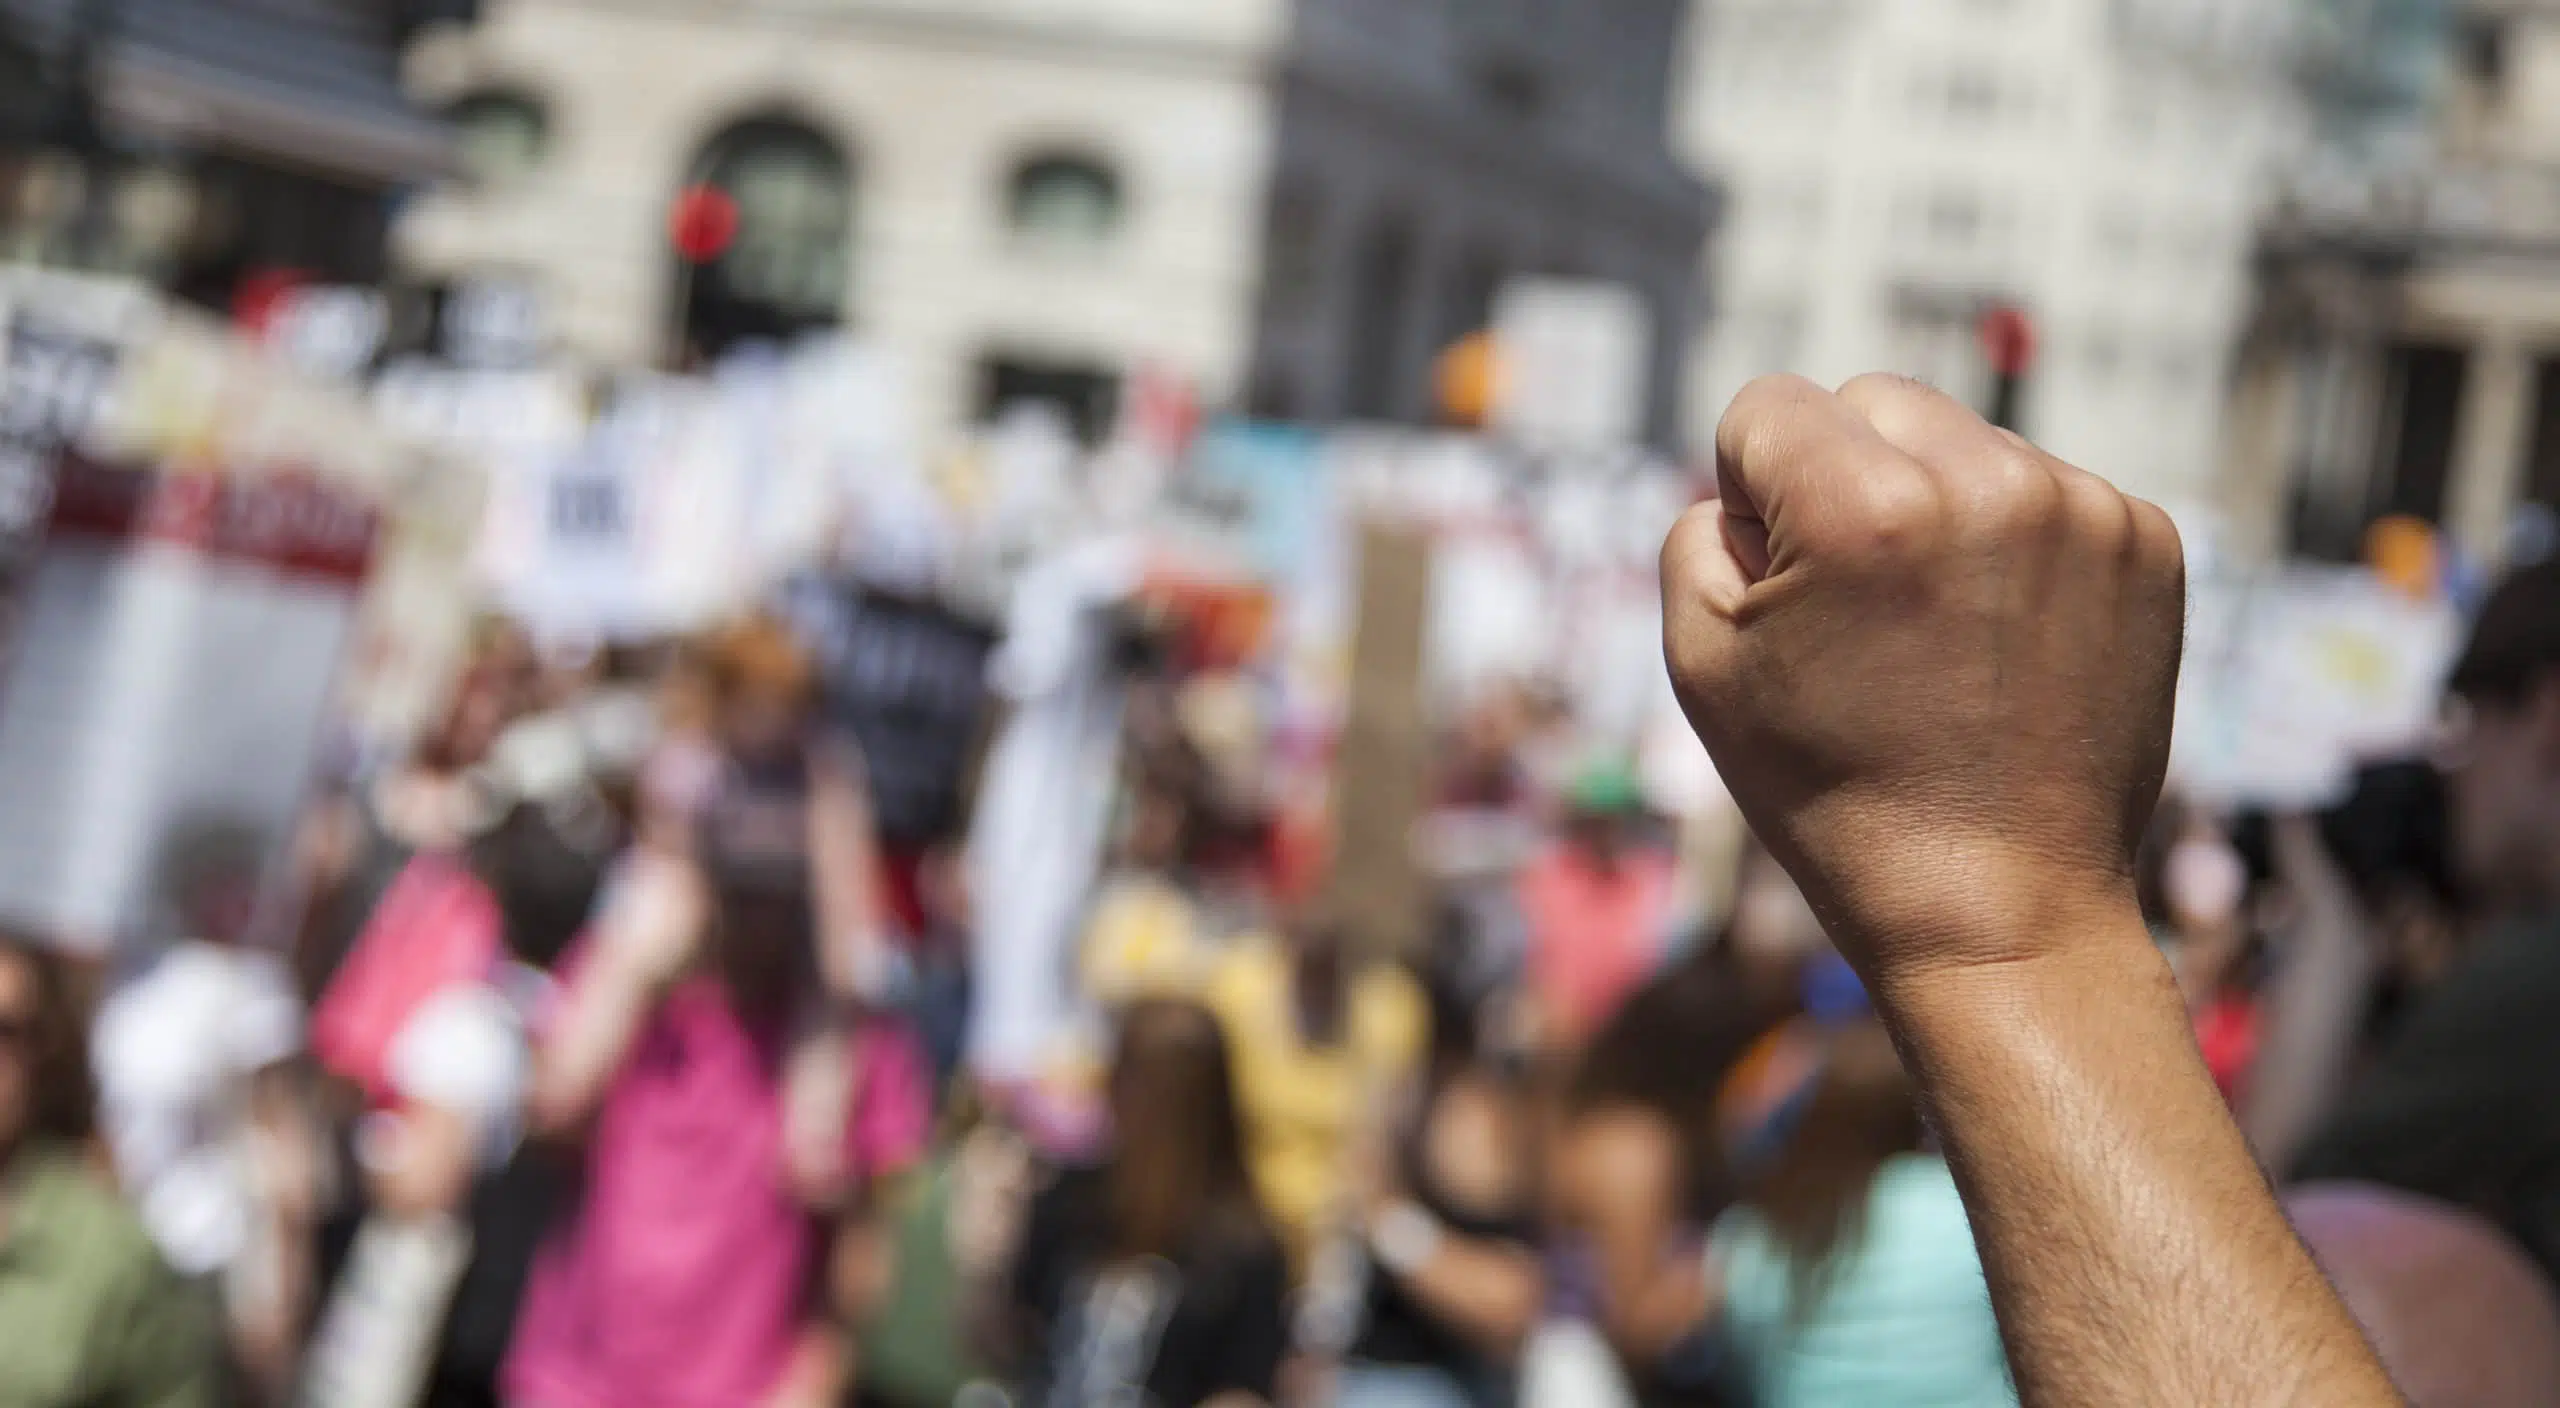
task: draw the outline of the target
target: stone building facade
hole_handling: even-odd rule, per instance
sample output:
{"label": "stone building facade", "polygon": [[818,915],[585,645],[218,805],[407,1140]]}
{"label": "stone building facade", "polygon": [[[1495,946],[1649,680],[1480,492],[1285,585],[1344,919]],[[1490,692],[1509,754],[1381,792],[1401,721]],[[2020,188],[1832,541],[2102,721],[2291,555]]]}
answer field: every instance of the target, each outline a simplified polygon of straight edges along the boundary
{"label": "stone building facade", "polygon": [[2249,257],[2259,220],[2299,132],[2289,25],[2308,0],[1720,0],[1704,10],[1679,133],[1683,149],[1728,182],[1730,215],[1709,253],[1721,305],[1692,359],[1690,443],[1707,444],[1722,406],[1750,376],[1791,370],[1830,384],[1878,368],[1924,377],[1979,407],[1989,404],[1992,376],[1976,327],[1989,308],[2007,305],[2032,321],[2037,349],[2022,395],[2024,430],[2054,451],[2175,508],[2211,497],[2229,353],[2249,308]]}
{"label": "stone building facade", "polygon": [[[473,175],[414,204],[397,230],[406,266],[429,279],[517,278],[537,288],[566,351],[603,364],[668,363],[756,334],[840,321],[894,353],[928,437],[1023,394],[1058,399],[1091,425],[1129,374],[1153,367],[1195,386],[1205,403],[1315,416],[1423,417],[1440,335],[1479,319],[1475,288],[1514,273],[1571,272],[1625,279],[1658,304],[1666,348],[1685,339],[1707,197],[1667,157],[1662,106],[1683,0],[1065,0],[1034,6],[1015,0],[491,0],[477,23],[436,33],[411,51],[411,87],[454,116]],[[734,242],[709,262],[678,258],[670,227],[685,218]],[[1658,426],[1672,424],[1669,350],[1659,369]],[[1470,17],[1517,10],[1510,38]],[[680,199],[709,186],[720,194],[709,208]],[[1514,66],[1485,57],[1507,43]]]}
{"label": "stone building facade", "polygon": [[1432,363],[1453,340],[1487,326],[1497,292],[1516,276],[1548,276],[1614,283],[1637,294],[1651,323],[1644,421],[1650,439],[1667,444],[1675,434],[1679,367],[1703,313],[1698,255],[1714,219],[1712,189],[1673,160],[1667,139],[1670,102],[1690,6],[1676,0],[1300,0],[1292,45],[1275,92],[1278,134],[1266,237],[1270,260],[1257,314],[1254,401],[1260,410],[1293,417],[1422,420],[1433,410]]}
{"label": "stone building facade", "polygon": [[2365,180],[2306,187],[2277,212],[2260,242],[2259,299],[2237,371],[2227,470],[2236,523],[2254,545],[2342,559],[2358,554],[2365,529],[2387,514],[2424,519],[2480,562],[2501,560],[2538,515],[2560,510],[2560,176],[2560,5],[2548,0],[2475,0],[2461,9],[2450,43],[2453,75],[2420,150]]}

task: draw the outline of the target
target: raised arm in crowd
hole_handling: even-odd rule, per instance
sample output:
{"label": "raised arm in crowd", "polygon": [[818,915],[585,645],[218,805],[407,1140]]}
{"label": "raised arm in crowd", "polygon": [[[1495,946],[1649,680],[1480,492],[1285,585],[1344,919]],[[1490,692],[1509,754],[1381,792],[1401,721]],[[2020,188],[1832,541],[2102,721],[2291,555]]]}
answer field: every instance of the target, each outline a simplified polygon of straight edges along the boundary
{"label": "raised arm in crowd", "polygon": [[2398,1404],[2382,1365],[2289,1226],[2194,1049],[2183,1001],[2144,926],[2133,891],[2133,855],[2163,781],[2183,627],[2184,570],[2178,534],[2164,513],[1986,423],[1950,398],[1905,379],[1867,376],[1832,392],[1795,377],[1755,381],[1734,403],[1717,435],[1720,498],[1685,517],[1663,550],[1667,654],[1684,706],[1753,827],[1793,875],[1865,981],[1918,1083],[1974,1227],[2018,1390],[2028,1404]]}

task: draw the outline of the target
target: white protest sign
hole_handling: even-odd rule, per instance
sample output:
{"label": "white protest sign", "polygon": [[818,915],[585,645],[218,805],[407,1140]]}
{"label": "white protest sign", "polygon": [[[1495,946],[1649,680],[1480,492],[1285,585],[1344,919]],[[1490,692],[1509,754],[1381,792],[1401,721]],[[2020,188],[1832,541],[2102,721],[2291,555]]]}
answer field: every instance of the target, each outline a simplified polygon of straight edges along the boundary
{"label": "white protest sign", "polygon": [[1654,331],[1648,309],[1637,293],[1620,285],[1591,281],[1531,278],[1507,285],[1496,301],[1495,334],[1503,368],[1493,423],[1512,438],[1535,445],[1595,449],[1623,446],[1641,439]]}

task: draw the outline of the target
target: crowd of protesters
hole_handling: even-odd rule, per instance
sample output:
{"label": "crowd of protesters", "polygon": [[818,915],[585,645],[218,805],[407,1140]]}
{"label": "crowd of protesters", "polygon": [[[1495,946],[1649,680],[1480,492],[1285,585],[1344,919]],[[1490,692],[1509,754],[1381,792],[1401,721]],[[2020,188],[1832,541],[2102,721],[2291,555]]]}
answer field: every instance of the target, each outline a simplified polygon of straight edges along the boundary
{"label": "crowd of protesters", "polygon": [[[1321,848],[1253,776],[1268,736],[1218,727],[1218,680],[1133,662],[1102,860],[1087,884],[1061,986],[1089,1037],[1034,1079],[973,1060],[978,916],[1010,878],[965,853],[965,827],[916,848],[881,844],[862,749],[820,722],[814,659],[781,617],[758,617],[685,643],[567,656],[493,627],[427,737],[319,799],[294,850],[290,935],[260,925],[261,855],[218,821],[180,829],[162,862],[166,932],[105,970],[70,968],[34,934],[0,942],[0,1405],[1089,1405],[2001,1405],[2015,1399],[1971,1227],[1896,1047],[1784,870],[1758,843],[1701,844],[1698,818],[1660,816],[1623,759],[1574,757],[1569,710],[1533,684],[1491,692],[1448,719],[1416,848],[1432,914],[1402,946],[1363,930],[1326,884]],[[2315,1250],[2419,1404],[2551,1403],[2560,1374],[2560,564],[2523,568],[2490,597],[2451,681],[2440,756],[2367,772],[2347,804],[2314,818],[2163,804],[2138,878],[2214,1075]]]}

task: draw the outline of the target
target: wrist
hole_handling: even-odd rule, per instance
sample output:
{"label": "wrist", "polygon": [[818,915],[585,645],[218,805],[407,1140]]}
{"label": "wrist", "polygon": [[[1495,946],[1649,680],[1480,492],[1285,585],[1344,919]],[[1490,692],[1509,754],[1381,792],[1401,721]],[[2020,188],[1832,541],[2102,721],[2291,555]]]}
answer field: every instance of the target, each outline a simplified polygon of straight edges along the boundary
{"label": "wrist", "polygon": [[2055,1074],[2054,1060],[2076,1065],[2070,1054],[2094,1045],[2122,1045],[2125,1027],[2174,1029],[2183,1046],[2192,1020],[2167,959],[2152,942],[2136,911],[2129,910],[2119,918],[2096,917],[2036,952],[1997,962],[1909,965],[1877,976],[1870,984],[1879,1011],[1895,1029],[1925,1086],[1939,1086],[1977,1067],[2009,1069],[2010,1078]]}
{"label": "wrist", "polygon": [[595,967],[608,984],[636,1001],[653,1002],[675,987],[692,965],[689,960],[671,963],[631,945],[606,944],[600,947]]}
{"label": "wrist", "polygon": [[1869,984],[1882,987],[1965,980],[2006,969],[2039,966],[2102,946],[2149,954],[2156,950],[2127,874],[2011,859],[1994,848],[1956,845],[1932,850],[1926,859],[1859,884],[1842,896],[1838,938]]}

